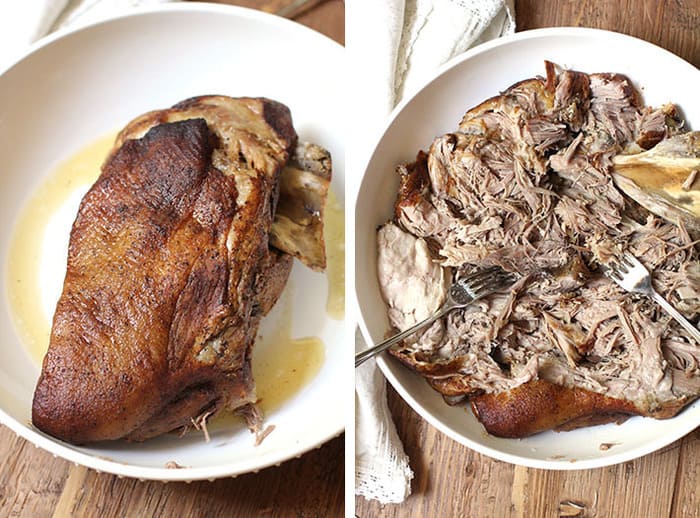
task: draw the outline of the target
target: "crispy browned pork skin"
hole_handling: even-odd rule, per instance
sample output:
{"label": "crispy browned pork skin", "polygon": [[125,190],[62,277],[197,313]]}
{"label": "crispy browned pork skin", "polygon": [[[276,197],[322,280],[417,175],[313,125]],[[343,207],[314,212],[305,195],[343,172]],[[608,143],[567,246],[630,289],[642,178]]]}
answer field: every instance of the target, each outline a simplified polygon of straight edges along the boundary
{"label": "crispy browned pork skin", "polygon": [[[523,275],[509,292],[494,295],[464,310],[456,310],[393,350],[392,354],[421,374],[452,404],[470,397],[476,414],[490,433],[517,438],[551,428],[568,428],[619,419],[625,415],[671,417],[700,394],[700,347],[651,300],[624,292],[602,274],[600,265],[627,248],[654,272],[655,288],[693,322],[700,316],[700,271],[697,249],[684,226],[657,217],[626,196],[614,184],[611,173],[614,155],[648,150],[682,129],[674,107],[647,108],[629,79],[619,74],[559,71],[547,63],[547,77],[524,80],[467,112],[456,131],[436,138],[427,153],[419,152],[415,162],[399,166],[400,186],[393,220],[379,229],[378,275],[393,327],[404,329],[440,305],[450,281],[492,264]],[[405,288],[412,285],[440,287],[424,298]],[[404,263],[396,259],[396,250],[411,250]],[[390,282],[400,275],[402,283]]]}
{"label": "crispy browned pork skin", "polygon": [[297,148],[297,137],[288,108],[269,99],[204,96],[182,102],[169,109],[151,112],[131,122],[120,134],[98,180],[84,198],[71,232],[66,277],[54,317],[50,344],[34,396],[32,419],[36,427],[60,439],[78,444],[123,438],[140,441],[201,421],[224,409],[235,410],[246,416],[252,429],[260,431],[261,414],[255,408],[256,397],[250,359],[260,318],[272,308],[286,283],[293,258],[287,252],[305,256],[301,249],[279,251],[268,244],[280,190],[281,172]]}

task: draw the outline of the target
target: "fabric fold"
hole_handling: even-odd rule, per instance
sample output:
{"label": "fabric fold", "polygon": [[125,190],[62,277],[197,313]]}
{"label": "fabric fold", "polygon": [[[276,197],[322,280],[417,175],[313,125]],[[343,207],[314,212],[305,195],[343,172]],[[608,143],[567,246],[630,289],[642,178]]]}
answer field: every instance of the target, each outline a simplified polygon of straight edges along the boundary
{"label": "fabric fold", "polygon": [[23,0],[0,3],[0,71],[10,65],[21,56],[28,46],[43,37],[61,28],[79,25],[107,18],[143,6],[167,3],[175,0]]}
{"label": "fabric fold", "polygon": [[[377,367],[375,359],[370,359],[355,370],[356,398],[356,439],[355,468],[356,494],[384,503],[400,503],[411,493],[410,483],[414,476],[391,416],[387,403],[386,384],[383,376]],[[356,353],[366,347],[358,329],[356,333]]]}

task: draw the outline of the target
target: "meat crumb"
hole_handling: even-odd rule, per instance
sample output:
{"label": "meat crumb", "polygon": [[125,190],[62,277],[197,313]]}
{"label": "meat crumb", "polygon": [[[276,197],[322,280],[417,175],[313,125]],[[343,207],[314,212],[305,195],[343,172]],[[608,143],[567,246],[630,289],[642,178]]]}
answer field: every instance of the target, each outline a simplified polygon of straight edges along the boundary
{"label": "meat crumb", "polygon": [[586,508],[585,505],[575,501],[568,500],[560,502],[559,507],[559,517],[565,517],[569,518],[580,517],[585,516],[585,512]]}
{"label": "meat crumb", "polygon": [[191,419],[193,425],[195,429],[203,431],[205,438],[205,442],[210,442],[210,436],[208,431],[206,422],[208,418],[213,412],[209,411],[201,415],[196,419]]}
{"label": "meat crumb", "polygon": [[165,468],[170,469],[184,469],[185,467],[181,465],[174,461],[170,461],[166,463],[165,464]]}
{"label": "meat crumb", "polygon": [[599,445],[599,449],[602,451],[606,451],[613,447],[614,446],[621,444],[619,443],[612,442],[610,443],[602,443]]}
{"label": "meat crumb", "polygon": [[695,182],[696,179],[698,174],[698,170],[697,169],[693,169],[690,173],[686,179],[682,184],[682,189],[685,191],[689,191],[692,187]]}
{"label": "meat crumb", "polygon": [[261,432],[256,433],[256,435],[255,446],[259,446],[268,435],[274,431],[275,427],[275,425],[269,425]]}

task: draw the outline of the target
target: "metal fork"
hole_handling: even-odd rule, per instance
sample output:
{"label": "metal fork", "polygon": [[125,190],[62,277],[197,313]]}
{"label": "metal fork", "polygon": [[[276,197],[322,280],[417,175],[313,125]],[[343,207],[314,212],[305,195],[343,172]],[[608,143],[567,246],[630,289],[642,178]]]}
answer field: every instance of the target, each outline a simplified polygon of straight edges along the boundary
{"label": "metal fork", "polygon": [[380,353],[419,330],[427,326],[454,309],[462,308],[479,299],[502,289],[515,282],[516,278],[514,274],[506,272],[498,267],[492,267],[477,272],[469,276],[454,282],[448,291],[447,299],[435,314],[409,328],[366,350],[356,354],[355,359],[355,368],[368,359]]}
{"label": "metal fork", "polygon": [[656,302],[681,325],[696,341],[700,343],[700,331],[679,312],[653,288],[651,281],[651,275],[644,265],[633,255],[626,251],[620,261],[611,261],[604,270],[606,274],[621,287],[627,291],[645,294],[650,297]]}

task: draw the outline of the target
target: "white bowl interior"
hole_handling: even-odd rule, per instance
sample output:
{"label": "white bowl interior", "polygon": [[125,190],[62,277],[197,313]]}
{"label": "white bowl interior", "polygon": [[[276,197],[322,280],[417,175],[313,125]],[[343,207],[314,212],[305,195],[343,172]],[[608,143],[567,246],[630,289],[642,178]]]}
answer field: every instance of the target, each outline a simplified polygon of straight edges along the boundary
{"label": "white bowl interior", "polygon": [[[5,222],[0,241],[0,255],[5,263],[13,224],[32,191],[58,163],[101,136],[116,131],[134,117],[146,111],[166,107],[193,95],[268,96],[289,105],[300,139],[317,142],[331,151],[335,165],[332,189],[341,203],[344,198],[344,137],[341,132],[343,116],[343,49],[338,44],[300,25],[253,10],[209,5],[179,4],[152,9],[48,38],[0,77],[0,155],[3,161],[0,218]],[[30,427],[32,393],[40,370],[21,344],[8,311],[6,275],[0,281],[3,294],[0,316],[0,419],[19,434],[54,453],[97,469],[134,477],[179,480],[226,476],[259,469],[299,455],[343,431],[346,413],[336,400],[346,381],[347,348],[343,349],[344,322],[326,316],[327,277],[296,264],[285,294],[293,306],[292,337],[317,336],[325,343],[325,358],[318,375],[266,420],[277,428],[259,447],[253,447],[253,438],[240,423],[213,428],[212,442],[205,444],[199,433],[181,438],[165,437],[140,444],[117,443],[77,448],[52,439]],[[260,330],[267,333],[280,315],[272,312]],[[175,461],[186,469],[164,469],[168,461]],[[65,251],[57,250],[56,257],[65,257]]]}
{"label": "white bowl interior", "polygon": [[[700,126],[700,98],[697,94],[700,74],[696,68],[668,52],[646,42],[622,35],[598,30],[561,28],[530,31],[480,46],[445,66],[434,79],[396,109],[366,168],[356,201],[355,219],[356,294],[361,316],[360,326],[367,341],[375,343],[382,340],[388,328],[385,305],[381,297],[376,276],[376,227],[391,218],[399,179],[394,171],[397,164],[413,160],[419,149],[426,150],[435,137],[455,129],[465,111],[522,79],[544,74],[544,59],[562,66],[587,72],[619,72],[628,75],[641,90],[647,104],[652,105],[674,102],[681,107],[690,126]],[[700,404],[695,403],[673,419],[664,421],[634,418],[621,425],[605,425],[564,433],[549,432],[521,440],[501,439],[487,435],[472,413],[464,408],[450,407],[421,378],[390,358],[379,358],[378,363],[389,380],[405,400],[424,418],[457,441],[495,458],[534,467],[557,469],[576,469],[607,465],[631,459],[662,447],[700,425]],[[616,444],[608,450],[600,450],[600,443]]]}

